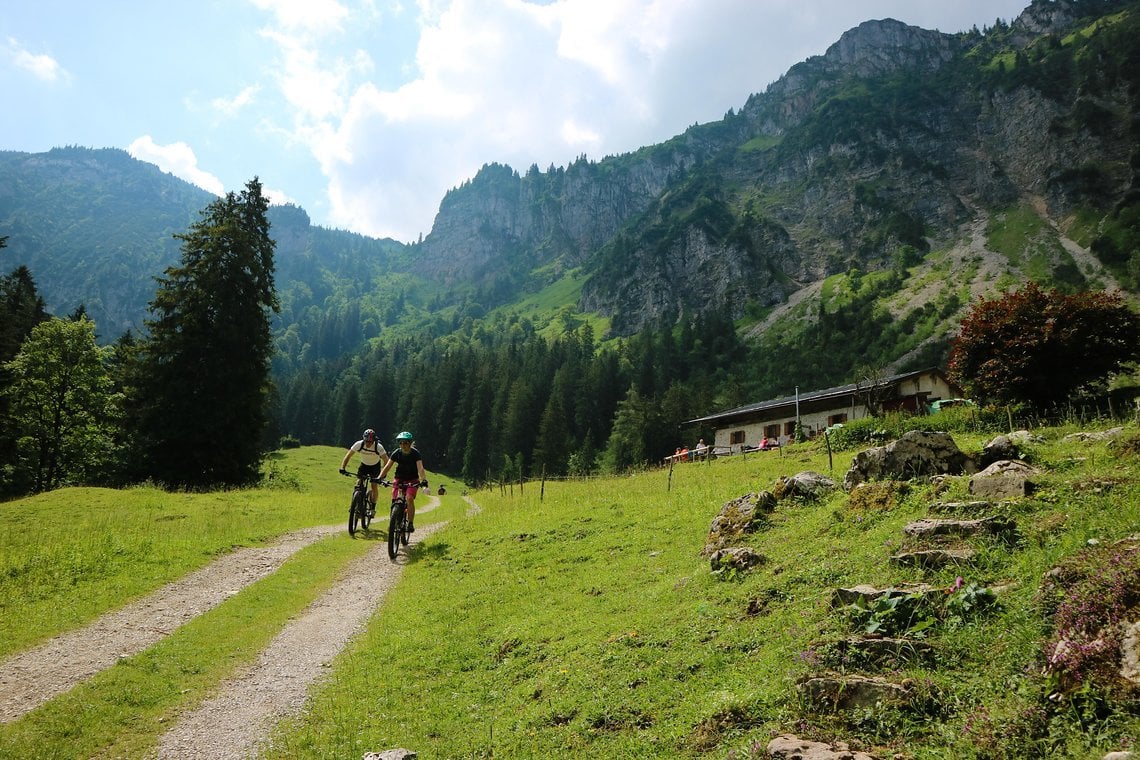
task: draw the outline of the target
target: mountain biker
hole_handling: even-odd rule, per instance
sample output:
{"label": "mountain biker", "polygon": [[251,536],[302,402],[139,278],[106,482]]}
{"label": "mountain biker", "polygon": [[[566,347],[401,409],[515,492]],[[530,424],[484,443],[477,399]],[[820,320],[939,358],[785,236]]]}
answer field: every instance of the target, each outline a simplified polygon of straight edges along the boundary
{"label": "mountain biker", "polygon": [[398,486],[403,483],[408,484],[406,489],[408,533],[414,532],[415,498],[419,487],[427,489],[428,485],[422,457],[413,445],[414,437],[409,431],[402,431],[396,437],[400,449],[392,452],[380,473],[380,479],[384,478],[395,463],[396,467],[393,486],[393,499],[398,495]]}
{"label": "mountain biker", "polygon": [[[380,473],[382,466],[388,462],[388,454],[377,438],[374,429],[368,428],[362,433],[362,438],[350,446],[344,455],[340,469],[341,474],[349,474],[346,469],[352,456],[359,452],[360,456],[360,463],[357,476],[365,475],[371,479],[382,477]],[[378,482],[371,482],[370,509],[374,511],[378,496]]]}

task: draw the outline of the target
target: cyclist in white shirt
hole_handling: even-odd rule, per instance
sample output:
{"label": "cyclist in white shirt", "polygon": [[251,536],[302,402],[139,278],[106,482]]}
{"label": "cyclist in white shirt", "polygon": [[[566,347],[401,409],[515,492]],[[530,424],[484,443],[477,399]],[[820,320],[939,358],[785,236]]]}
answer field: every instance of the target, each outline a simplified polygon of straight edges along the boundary
{"label": "cyclist in white shirt", "polygon": [[[342,474],[347,474],[347,465],[354,454],[360,453],[360,463],[357,475],[366,475],[371,479],[378,478],[383,466],[388,460],[387,452],[377,438],[373,429],[369,428],[364,431],[362,438],[349,447],[343,458],[340,470]],[[378,484],[374,480],[371,484],[370,509],[374,511],[378,495]]]}

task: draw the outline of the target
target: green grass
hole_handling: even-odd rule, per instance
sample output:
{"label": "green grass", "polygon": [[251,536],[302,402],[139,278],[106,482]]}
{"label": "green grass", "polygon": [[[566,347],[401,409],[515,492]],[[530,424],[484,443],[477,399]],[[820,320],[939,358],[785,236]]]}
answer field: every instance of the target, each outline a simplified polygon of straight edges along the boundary
{"label": "green grass", "polygon": [[1022,205],[991,217],[987,225],[986,234],[989,247],[1005,256],[1014,266],[1022,265],[1027,242],[1037,237],[1045,228],[1044,222],[1030,207]]}
{"label": "green grass", "polygon": [[[690,464],[621,478],[550,482],[519,489],[474,491],[482,512],[470,517],[454,483],[441,509],[422,517],[451,523],[420,547],[369,628],[337,659],[304,716],[277,727],[269,757],[351,757],[398,746],[417,750],[421,757],[758,757],[776,731],[860,743],[885,757],[970,758],[1010,756],[1095,757],[1140,735],[1140,703],[1106,701],[1094,690],[1055,703],[1046,699],[1050,686],[1041,675],[1041,650],[1051,632],[1036,595],[1049,568],[1090,546],[1140,533],[1140,462],[1137,455],[1113,455],[1104,444],[1062,442],[1070,428],[1040,431],[1046,438],[1026,455],[1047,470],[1035,496],[1001,508],[1020,528],[1014,546],[979,538],[977,568],[929,573],[891,565],[889,556],[904,546],[903,525],[928,513],[931,502],[969,499],[964,477],[940,486],[915,481],[888,502],[854,500],[841,491],[819,502],[783,501],[749,543],[767,559],[753,572],[715,575],[700,552],[712,519],[725,501],[772,486],[780,476],[813,469],[841,481],[855,450],[832,454],[813,442],[776,452]],[[166,720],[255,653],[362,545],[342,534],[310,547],[281,569],[157,645],[0,730],[0,756],[41,757],[139,756],[153,746]],[[149,512],[142,501],[119,513],[105,506],[102,528],[63,532],[41,520],[54,495],[0,505],[6,526],[23,510],[39,512],[39,531],[24,526],[24,538],[54,544],[41,563],[57,565],[72,555],[89,556],[116,530],[124,550],[145,556],[148,540],[185,546],[168,575],[178,576],[230,545],[252,543],[300,525],[340,522],[347,481],[334,473],[338,449],[303,449],[288,453],[286,467],[302,488],[190,496],[143,491],[154,503]],[[829,645],[850,633],[850,622],[829,604],[835,587],[923,580],[948,588],[959,573],[969,582],[1002,588],[997,609],[984,617],[943,622],[926,632],[937,659],[890,676],[909,679],[928,700],[915,710],[876,708],[849,715],[814,714],[797,695],[796,682],[819,671]],[[67,607],[89,592],[58,584],[42,594]],[[4,533],[4,599],[21,592],[7,572],[10,548],[23,545]],[[961,449],[976,453],[991,434],[954,433]],[[249,513],[267,511],[274,498],[285,503],[250,536]],[[19,608],[44,635],[60,623],[34,620],[34,605]],[[109,593],[85,614],[124,602]],[[157,522],[157,516],[178,512],[184,520]],[[196,539],[191,525],[216,527]],[[141,498],[129,490],[118,501]]]}
{"label": "green grass", "polygon": [[549,336],[556,336],[583,323],[589,323],[597,337],[607,334],[610,326],[610,320],[593,313],[577,312],[572,307],[577,301],[586,278],[580,271],[575,270],[552,282],[543,289],[508,306],[498,307],[490,312],[484,322],[493,323],[494,319],[513,315],[529,319],[538,326],[542,333]]}
{"label": "green grass", "polygon": [[783,139],[783,135],[767,135],[761,134],[754,137],[741,146],[739,150],[743,153],[761,151],[766,151],[780,144]]}

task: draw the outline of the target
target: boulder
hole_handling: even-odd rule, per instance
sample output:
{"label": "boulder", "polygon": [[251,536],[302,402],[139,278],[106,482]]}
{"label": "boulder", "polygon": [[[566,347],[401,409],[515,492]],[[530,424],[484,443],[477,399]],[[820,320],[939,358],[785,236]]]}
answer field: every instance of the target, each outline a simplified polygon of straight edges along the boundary
{"label": "boulder", "polygon": [[1019,447],[1010,436],[999,435],[983,445],[979,466],[985,467],[992,463],[1000,460],[1017,459],[1021,457],[1021,453]]}
{"label": "boulder", "polygon": [[779,478],[773,491],[778,499],[791,498],[801,498],[811,500],[819,499],[837,488],[838,484],[830,478],[822,474],[810,471],[804,471],[790,477]]}
{"label": "boulder", "polygon": [[766,558],[749,547],[732,547],[715,551],[710,558],[711,568],[714,572],[730,568],[740,571],[745,571],[764,562]]}
{"label": "boulder", "polygon": [[852,751],[845,742],[838,742],[831,744],[803,739],[789,734],[783,734],[772,739],[767,746],[767,753],[770,758],[782,760],[875,760],[875,756],[859,751]]}
{"label": "boulder", "polygon": [[1062,440],[1065,442],[1090,442],[1109,441],[1117,438],[1121,436],[1123,432],[1123,427],[1115,427],[1104,431],[1096,432],[1079,432],[1067,435]]}
{"label": "boulder", "polygon": [[776,505],[776,498],[768,490],[757,493],[750,493],[725,503],[712,521],[702,554],[709,557],[719,550],[738,543],[742,537],[761,528],[765,521],[765,515],[773,511]]}
{"label": "boulder", "polygon": [[1034,478],[1038,473],[1037,469],[1026,463],[1018,460],[1001,460],[991,464],[982,471],[971,476],[969,486],[969,495],[984,499],[993,500],[1021,498],[1031,494],[1036,486]]}
{"label": "boulder", "polygon": [[416,752],[401,748],[384,750],[383,752],[370,752],[363,755],[361,760],[415,760],[418,756]]}
{"label": "boulder", "polygon": [[949,434],[935,431],[909,431],[897,440],[884,446],[871,448],[857,454],[844,478],[844,489],[850,490],[859,484],[870,480],[893,479],[905,480],[917,477],[949,474],[953,475],[976,472],[976,467],[973,461],[958,448]]}
{"label": "boulder", "polygon": [[1135,685],[1140,687],[1140,621],[1123,624],[1124,633],[1121,643],[1121,665],[1120,674],[1123,679]]}

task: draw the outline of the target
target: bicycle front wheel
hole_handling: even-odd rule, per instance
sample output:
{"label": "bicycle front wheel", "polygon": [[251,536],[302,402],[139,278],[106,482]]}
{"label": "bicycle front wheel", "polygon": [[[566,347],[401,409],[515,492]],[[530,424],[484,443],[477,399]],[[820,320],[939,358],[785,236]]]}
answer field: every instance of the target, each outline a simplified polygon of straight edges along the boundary
{"label": "bicycle front wheel", "polygon": [[404,521],[404,506],[398,502],[392,504],[388,532],[388,540],[387,544],[389,557],[394,560],[398,552],[403,533]]}
{"label": "bicycle front wheel", "polygon": [[364,494],[360,491],[354,492],[349,511],[348,528],[350,535],[355,535],[357,525],[365,513],[365,499]]}

